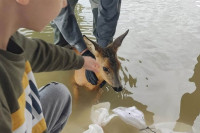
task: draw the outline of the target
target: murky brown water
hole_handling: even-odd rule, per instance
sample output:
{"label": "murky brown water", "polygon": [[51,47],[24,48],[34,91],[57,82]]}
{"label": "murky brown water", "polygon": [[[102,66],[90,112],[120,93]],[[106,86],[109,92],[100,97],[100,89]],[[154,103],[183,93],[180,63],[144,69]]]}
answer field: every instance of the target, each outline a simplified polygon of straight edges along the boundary
{"label": "murky brown water", "polygon": [[[190,0],[122,0],[122,5],[121,14],[116,32],[116,37],[129,29],[130,31],[123,43],[118,52],[119,57],[122,67],[120,74],[124,88],[124,92],[118,93],[114,92],[112,88],[108,85],[104,86],[103,93],[98,102],[102,102],[109,101],[111,104],[111,108],[122,106],[128,107],[135,106],[145,114],[145,118],[148,125],[154,124],[158,126],[176,131],[189,131],[192,127],[195,133],[200,133],[200,127],[200,55],[200,1]],[[97,92],[89,92],[80,87],[80,96],[77,104],[73,103],[73,112],[63,132],[64,133],[81,133],[88,129],[88,125],[91,124],[90,117],[90,110]],[[77,16],[82,32],[92,38],[92,16],[89,2],[85,0],[78,3],[76,10]],[[35,74],[38,85],[39,87],[53,80],[66,84],[71,91],[72,89],[71,79],[74,71],[68,72],[56,72]],[[138,131],[134,127],[127,125],[118,118],[114,118],[104,129],[105,133],[134,133]],[[37,33],[27,30],[21,30],[28,36],[42,38],[53,43],[53,32],[50,26],[47,26],[43,33]]]}

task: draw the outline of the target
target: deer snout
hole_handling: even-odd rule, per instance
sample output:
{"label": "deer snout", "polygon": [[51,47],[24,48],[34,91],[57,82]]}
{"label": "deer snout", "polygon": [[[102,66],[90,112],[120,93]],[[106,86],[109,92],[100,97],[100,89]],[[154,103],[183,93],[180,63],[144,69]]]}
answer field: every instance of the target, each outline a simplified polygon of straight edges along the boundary
{"label": "deer snout", "polygon": [[117,92],[118,92],[122,91],[122,87],[121,86],[119,87],[113,87],[113,89]]}
{"label": "deer snout", "polygon": [[119,76],[120,75],[116,74],[114,80],[113,81],[113,85],[112,83],[113,89],[117,92],[118,92],[122,91],[122,87]]}

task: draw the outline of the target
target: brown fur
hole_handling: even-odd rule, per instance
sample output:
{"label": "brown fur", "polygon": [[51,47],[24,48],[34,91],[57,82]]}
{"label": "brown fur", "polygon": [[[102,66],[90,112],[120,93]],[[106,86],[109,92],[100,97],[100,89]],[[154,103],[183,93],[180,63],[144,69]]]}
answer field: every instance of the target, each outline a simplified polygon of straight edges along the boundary
{"label": "brown fur", "polygon": [[[104,80],[110,85],[113,87],[120,87],[121,85],[119,78],[119,74],[120,64],[117,57],[117,52],[118,48],[121,44],[125,36],[127,35],[128,31],[127,29],[127,31],[116,39],[115,39],[113,43],[109,44],[106,48],[102,48],[94,42],[90,40],[86,37],[84,35],[84,40],[87,46],[91,53],[93,53],[96,59],[96,60],[100,65],[100,69],[98,73],[95,73],[98,79],[98,81],[97,85],[93,85],[87,81],[86,77],[85,76],[85,69],[76,70],[75,73],[74,78],[75,82],[74,87],[74,93],[75,99],[78,99],[78,86],[85,86],[87,90],[94,90],[98,88],[99,88],[99,86]],[[107,68],[108,70],[108,72],[107,72],[102,68]]]}

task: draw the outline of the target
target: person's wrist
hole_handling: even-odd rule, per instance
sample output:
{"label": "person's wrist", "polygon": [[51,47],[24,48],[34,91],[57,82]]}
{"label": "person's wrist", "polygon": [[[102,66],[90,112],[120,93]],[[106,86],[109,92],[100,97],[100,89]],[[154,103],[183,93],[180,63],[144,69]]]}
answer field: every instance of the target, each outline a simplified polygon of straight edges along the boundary
{"label": "person's wrist", "polygon": [[81,52],[81,55],[87,51],[88,49],[87,48]]}
{"label": "person's wrist", "polygon": [[81,53],[85,50],[87,49],[87,47],[84,41],[81,41],[77,43],[73,46]]}

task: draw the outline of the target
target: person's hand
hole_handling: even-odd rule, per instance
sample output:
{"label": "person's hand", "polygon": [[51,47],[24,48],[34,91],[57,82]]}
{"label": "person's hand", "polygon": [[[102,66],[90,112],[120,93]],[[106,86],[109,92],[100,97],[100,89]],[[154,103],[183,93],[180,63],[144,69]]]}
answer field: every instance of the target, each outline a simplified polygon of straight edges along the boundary
{"label": "person's hand", "polygon": [[99,65],[96,61],[96,60],[91,57],[87,56],[83,56],[84,60],[84,63],[83,68],[85,68],[85,69],[90,71],[97,72],[99,71]]}
{"label": "person's hand", "polygon": [[85,61],[84,65],[83,66],[86,70],[85,72],[86,78],[88,81],[89,82],[93,85],[97,85],[98,79],[95,74],[94,72],[98,72],[100,66],[99,65],[96,61],[94,55],[88,50],[86,50],[82,55]]}

